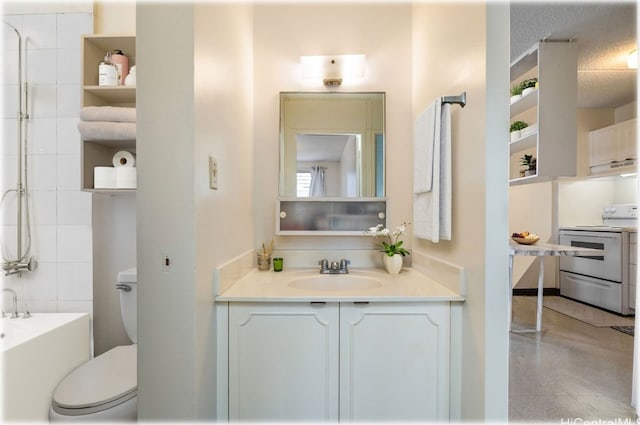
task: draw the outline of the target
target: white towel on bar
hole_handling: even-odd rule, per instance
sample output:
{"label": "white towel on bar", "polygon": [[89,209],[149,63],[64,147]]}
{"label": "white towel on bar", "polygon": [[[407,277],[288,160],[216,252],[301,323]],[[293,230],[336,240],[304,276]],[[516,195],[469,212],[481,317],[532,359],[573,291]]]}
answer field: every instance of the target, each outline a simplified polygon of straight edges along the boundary
{"label": "white towel on bar", "polygon": [[431,191],[433,186],[434,148],[440,134],[440,120],[435,118],[440,116],[441,104],[439,99],[428,106],[416,119],[414,127],[414,163],[413,190],[414,194],[418,194]]}
{"label": "white towel on bar", "polygon": [[124,122],[136,123],[136,108],[132,107],[97,106],[87,106],[80,109],[80,119],[84,121]]}
{"label": "white towel on bar", "polygon": [[[431,190],[419,192],[414,188],[414,233],[417,237],[435,242],[451,239],[451,196],[452,192],[451,147],[450,105],[441,103],[440,98],[434,102],[436,106],[436,115],[432,118],[439,123],[439,133],[433,146]],[[436,127],[436,122],[431,126]]]}

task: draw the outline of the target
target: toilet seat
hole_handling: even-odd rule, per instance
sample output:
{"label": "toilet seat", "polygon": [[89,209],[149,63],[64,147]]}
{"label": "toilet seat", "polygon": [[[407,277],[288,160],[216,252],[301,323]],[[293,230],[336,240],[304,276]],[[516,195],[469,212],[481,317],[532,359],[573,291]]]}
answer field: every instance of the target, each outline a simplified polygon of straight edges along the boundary
{"label": "toilet seat", "polygon": [[53,410],[61,414],[72,416],[83,415],[98,412],[112,408],[125,402],[137,396],[137,343],[132,345],[116,347],[85,363],[65,377],[54,391],[52,403]]}

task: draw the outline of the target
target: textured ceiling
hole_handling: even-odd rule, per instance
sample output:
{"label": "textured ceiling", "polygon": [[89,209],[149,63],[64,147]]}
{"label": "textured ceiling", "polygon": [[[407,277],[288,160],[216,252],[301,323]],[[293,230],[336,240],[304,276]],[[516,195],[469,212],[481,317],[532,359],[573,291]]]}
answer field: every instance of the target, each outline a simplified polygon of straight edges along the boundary
{"label": "textured ceiling", "polygon": [[626,63],[627,54],[636,47],[636,3],[628,1],[616,2],[512,2],[511,7],[511,61],[516,58],[540,40],[571,40],[578,45],[578,108],[606,108],[617,107],[636,100],[637,71],[628,69]]}

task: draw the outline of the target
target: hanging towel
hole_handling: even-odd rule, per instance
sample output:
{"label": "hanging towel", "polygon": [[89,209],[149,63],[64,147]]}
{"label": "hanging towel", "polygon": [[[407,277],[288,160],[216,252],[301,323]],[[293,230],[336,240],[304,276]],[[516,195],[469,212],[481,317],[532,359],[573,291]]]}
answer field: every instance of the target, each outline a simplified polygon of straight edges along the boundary
{"label": "hanging towel", "polygon": [[439,129],[434,142],[430,163],[431,173],[431,190],[425,191],[419,185],[417,190],[414,181],[414,233],[416,237],[438,243],[441,239],[446,240],[451,240],[451,149],[450,104],[442,104],[438,98],[426,111],[434,107],[436,111],[432,119],[436,122],[426,126]]}
{"label": "hanging towel", "polygon": [[431,191],[433,186],[433,178],[434,156],[434,148],[440,136],[440,120],[436,118],[440,116],[441,105],[440,98],[426,108],[417,118],[414,127],[414,194],[418,194]]}
{"label": "hanging towel", "polygon": [[97,106],[87,106],[80,109],[80,119],[84,121],[94,121],[117,122],[125,122],[136,123],[136,108],[132,107]]}
{"label": "hanging towel", "polygon": [[114,122],[88,121],[80,121],[78,124],[78,128],[82,139],[89,141],[112,140],[136,140],[136,123]]}

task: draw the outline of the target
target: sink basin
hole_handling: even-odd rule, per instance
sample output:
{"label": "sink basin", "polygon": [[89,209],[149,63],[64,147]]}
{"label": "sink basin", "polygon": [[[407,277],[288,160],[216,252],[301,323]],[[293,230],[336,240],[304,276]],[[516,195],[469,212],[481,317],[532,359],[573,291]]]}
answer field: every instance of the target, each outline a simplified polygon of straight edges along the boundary
{"label": "sink basin", "polygon": [[311,276],[293,279],[287,285],[293,288],[319,291],[342,291],[367,290],[379,288],[383,286],[382,282],[374,278],[364,276],[342,275],[323,275]]}

